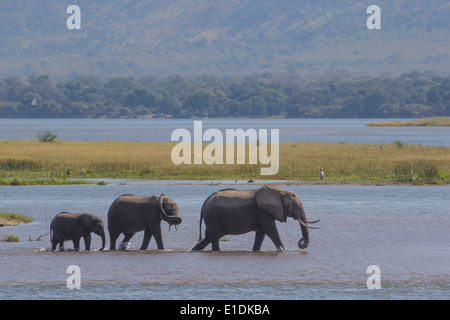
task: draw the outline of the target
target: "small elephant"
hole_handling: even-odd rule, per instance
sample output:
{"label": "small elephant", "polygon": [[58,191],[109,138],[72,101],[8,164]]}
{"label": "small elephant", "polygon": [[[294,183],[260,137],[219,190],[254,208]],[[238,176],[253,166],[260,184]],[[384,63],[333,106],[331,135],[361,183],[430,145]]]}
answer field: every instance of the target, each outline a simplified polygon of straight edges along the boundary
{"label": "small elephant", "polygon": [[[247,189],[243,190],[233,189],[225,189],[214,193],[207,198],[204,203],[201,210],[200,225],[200,236],[199,241],[193,249],[193,251],[202,250],[210,243],[212,244],[212,251],[219,251],[219,239],[225,235],[232,235],[243,234],[252,231],[256,232],[253,248],[253,251],[259,251],[261,247],[265,235],[268,235],[275,245],[278,250],[284,250],[276,225],[275,220],[282,222],[286,222],[287,217],[291,217],[299,221],[302,234],[303,237],[298,241],[298,247],[302,249],[306,248],[309,243],[309,235],[308,228],[315,228],[308,226],[308,223],[315,223],[320,221],[308,222],[302,205],[296,193],[276,186],[267,185],[257,189]],[[204,218],[206,227],[205,236],[203,240],[201,232],[202,220]]]}
{"label": "small elephant", "polygon": [[50,225],[50,235],[52,246],[52,250],[55,250],[59,242],[59,250],[64,252],[64,241],[73,240],[74,251],[79,251],[80,247],[79,244],[81,236],[84,238],[85,248],[88,252],[90,250],[91,240],[91,232],[93,232],[101,237],[102,241],[102,246],[100,250],[103,250],[105,246],[105,235],[103,222],[101,218],[87,213],[77,213],[61,212],[55,216]]}
{"label": "small elephant", "polygon": [[138,196],[130,194],[126,194],[115,199],[108,212],[108,227],[110,238],[110,250],[116,250],[116,240],[122,232],[125,235],[119,247],[121,249],[127,248],[127,244],[137,231],[144,231],[144,238],[140,250],[146,250],[152,237],[153,235],[159,250],[164,250],[161,229],[161,219],[172,225],[178,225],[183,221],[178,215],[179,210],[176,202],[172,200],[164,194],[160,196]]}

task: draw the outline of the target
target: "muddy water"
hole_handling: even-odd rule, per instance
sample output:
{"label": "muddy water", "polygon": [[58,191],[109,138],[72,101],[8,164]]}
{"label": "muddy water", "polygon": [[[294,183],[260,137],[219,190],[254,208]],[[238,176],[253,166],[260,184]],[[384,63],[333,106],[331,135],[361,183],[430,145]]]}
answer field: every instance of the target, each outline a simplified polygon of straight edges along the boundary
{"label": "muddy water", "polygon": [[[319,230],[310,230],[311,241],[307,250],[299,250],[296,244],[301,236],[298,223],[292,220],[277,224],[286,252],[276,252],[273,243],[266,236],[260,253],[251,252],[254,233],[225,237],[220,244],[222,252],[212,252],[209,245],[204,252],[189,252],[199,238],[198,225],[201,205],[209,194],[226,187],[253,188],[258,186],[224,181],[218,182],[156,181],[110,180],[108,185],[62,186],[6,186],[0,188],[0,211],[17,212],[31,216],[33,223],[1,228],[0,234],[16,234],[21,241],[16,243],[0,242],[0,299],[435,299],[450,299],[450,186],[407,186],[293,185],[284,187],[298,193],[309,220],[321,219]],[[95,214],[106,220],[107,211],[114,198],[125,193],[148,195],[166,194],[178,203],[183,221],[177,231],[162,221],[163,239],[166,250],[157,252],[154,240],[150,242],[149,251],[139,251],[143,234],[139,233],[132,239],[129,251],[49,252],[49,235],[43,236],[43,241],[34,241],[48,232],[51,219],[60,211],[87,212]],[[66,272],[68,265],[79,265],[81,273],[81,290],[69,290],[65,283],[70,275]],[[381,289],[368,290],[367,285],[367,266],[379,265]],[[93,249],[101,246],[100,237],[93,235]],[[72,243],[67,243],[65,248],[72,248]]]}

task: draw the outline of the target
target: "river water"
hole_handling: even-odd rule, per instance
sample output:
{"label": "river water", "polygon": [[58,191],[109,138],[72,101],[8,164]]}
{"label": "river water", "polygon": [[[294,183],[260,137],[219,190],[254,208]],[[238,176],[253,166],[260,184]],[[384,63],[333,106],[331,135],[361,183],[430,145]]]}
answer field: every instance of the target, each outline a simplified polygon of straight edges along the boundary
{"label": "river water", "polygon": [[[212,252],[210,245],[202,252],[189,252],[199,238],[199,216],[202,203],[213,192],[227,187],[254,188],[259,186],[259,181],[251,186],[244,181],[217,181],[212,185],[207,181],[157,181],[111,180],[106,185],[40,186],[5,186],[0,188],[0,209],[27,214],[33,219],[33,223],[1,228],[1,234],[16,234],[21,241],[14,243],[0,242],[0,299],[277,299],[450,299],[450,210],[450,190],[448,186],[366,186],[344,185],[285,185],[284,188],[297,192],[310,220],[320,219],[320,229],[310,231],[311,242],[307,250],[299,250],[296,244],[301,236],[298,223],[292,220],[277,224],[286,252],[277,252],[271,240],[265,237],[261,253],[251,253],[254,233],[226,237],[221,243],[221,252]],[[144,195],[166,194],[178,203],[183,221],[177,231],[162,221],[164,251],[157,251],[155,241],[151,241],[148,251],[138,251],[142,238],[142,231],[132,238],[129,251],[48,252],[50,244],[48,235],[42,237],[42,242],[35,239],[48,232],[51,219],[60,211],[87,212],[97,215],[105,221],[109,206],[116,197],[125,193]],[[81,290],[68,290],[66,282],[70,274],[66,273],[68,265],[79,265],[81,274]],[[366,271],[371,264],[380,268],[380,289],[368,289],[367,281],[371,274]],[[100,238],[93,234],[93,249],[101,246]],[[73,248],[69,242],[65,248]]]}
{"label": "river water", "polygon": [[[279,129],[279,142],[292,142],[305,141],[345,143],[392,143],[397,140],[407,144],[437,145],[450,146],[450,127],[368,127],[366,123],[379,120],[385,121],[390,119],[202,119],[203,132],[209,128],[215,128],[220,130],[225,137],[225,129]],[[122,140],[145,141],[170,141],[172,133],[177,128],[187,129],[193,136],[194,126],[194,120],[190,119],[0,119],[0,139],[35,139],[38,133],[45,130],[58,134],[58,139],[67,140]]]}
{"label": "river water", "polygon": [[[364,299],[450,299],[450,186],[348,185],[311,184],[298,182],[258,181],[250,185],[245,181],[172,181],[107,180],[107,185],[38,186],[0,186],[0,211],[21,213],[32,217],[33,223],[0,228],[0,235],[15,234],[20,242],[0,242],[0,299],[208,299],[231,300]],[[298,249],[297,242],[301,236],[298,223],[292,220],[277,224],[286,252],[277,252],[268,236],[264,241],[261,252],[251,253],[254,233],[225,237],[221,243],[222,252],[211,252],[210,245],[202,252],[191,252],[199,237],[199,221],[201,204],[211,193],[224,188],[255,188],[270,182],[297,192],[310,220],[320,219],[320,229],[310,231],[311,242],[306,250]],[[109,206],[116,197],[125,193],[144,195],[166,194],[178,203],[183,221],[177,231],[162,221],[164,251],[157,251],[154,239],[146,251],[139,251],[143,233],[136,234],[128,251],[50,252],[49,227],[52,218],[61,211],[87,212],[100,216],[107,224],[106,217]],[[397,140],[407,143],[450,146],[450,127],[368,127],[364,124],[375,119],[204,119],[203,129],[216,128],[224,132],[228,128],[280,129],[280,141],[320,141],[344,143],[391,143]],[[193,132],[193,119],[0,119],[0,139],[35,139],[38,131],[47,130],[58,133],[58,139],[169,141],[172,131],[181,127]],[[66,282],[71,275],[66,270],[71,265],[78,265],[81,275],[81,289],[69,290]],[[368,289],[368,266],[378,265],[380,289]],[[93,234],[92,248],[100,248],[100,238]],[[109,234],[105,237],[109,248]]]}

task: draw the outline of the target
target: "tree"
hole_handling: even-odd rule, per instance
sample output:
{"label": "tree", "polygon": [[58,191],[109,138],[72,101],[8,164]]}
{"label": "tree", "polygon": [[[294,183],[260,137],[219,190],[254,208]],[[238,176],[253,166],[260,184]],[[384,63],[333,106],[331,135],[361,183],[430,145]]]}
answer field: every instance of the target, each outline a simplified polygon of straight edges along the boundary
{"label": "tree", "polygon": [[373,91],[365,94],[365,96],[362,101],[363,105],[362,116],[365,117],[372,117],[377,115],[378,113],[378,109],[383,105],[386,100],[386,99],[383,93],[380,89],[376,89]]}
{"label": "tree", "polygon": [[41,142],[52,142],[56,139],[57,135],[56,133],[53,133],[45,130],[38,133],[37,137],[40,143]]}
{"label": "tree", "polygon": [[129,93],[131,93],[134,86],[134,82],[132,79],[123,77],[117,77],[109,79],[103,86],[105,95],[106,96],[120,104],[124,104]]}
{"label": "tree", "polygon": [[183,109],[186,109],[191,115],[198,116],[207,117],[212,110],[215,100],[215,94],[211,91],[207,89],[197,89],[191,96],[189,96],[183,104]]}

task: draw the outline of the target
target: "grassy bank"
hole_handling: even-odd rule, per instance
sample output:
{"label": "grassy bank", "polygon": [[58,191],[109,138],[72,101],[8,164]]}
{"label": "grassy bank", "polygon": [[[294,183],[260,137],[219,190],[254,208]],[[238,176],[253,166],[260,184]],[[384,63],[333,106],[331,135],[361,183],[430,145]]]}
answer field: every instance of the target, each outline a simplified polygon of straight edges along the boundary
{"label": "grassy bank", "polygon": [[[7,226],[13,226],[22,223],[28,223],[32,222],[32,219],[26,216],[20,214],[14,213],[10,213],[0,212],[0,227]],[[16,235],[12,234],[4,234],[0,235],[0,242],[17,242],[20,240],[19,239]]]}
{"label": "grassy bank", "polygon": [[450,147],[407,145],[400,142],[382,145],[374,144],[317,143],[310,142],[281,143],[279,148],[280,160],[278,174],[270,176],[260,176],[260,168],[268,165],[239,165],[173,164],[171,158],[172,148],[178,143],[172,142],[97,141],[60,141],[53,143],[40,143],[34,140],[0,140],[0,178],[13,177],[19,181],[43,178],[71,181],[71,178],[128,178],[163,179],[193,179],[197,180],[246,179],[318,181],[320,168],[324,169],[326,182],[368,182],[389,181],[410,182],[414,176],[415,183],[441,183],[441,177],[446,176],[450,180]]}
{"label": "grassy bank", "polygon": [[[28,223],[32,222],[32,219],[26,216],[20,214],[14,213],[10,213],[0,212],[0,227],[3,226],[11,226],[16,225],[20,223]],[[0,237],[0,241],[11,242],[19,241],[17,237],[13,235],[3,235]]]}
{"label": "grassy bank", "polygon": [[19,214],[15,213],[10,213],[0,212],[0,218],[3,219],[20,223],[28,223],[32,222],[32,219],[24,215]]}
{"label": "grassy bank", "polygon": [[396,120],[390,121],[384,121],[372,122],[365,124],[368,126],[450,126],[450,117],[434,117],[432,118],[428,118],[418,119],[411,121],[400,121]]}
{"label": "grassy bank", "polygon": [[0,178],[0,186],[5,185],[62,185],[86,184],[101,184],[101,182],[97,182],[77,179],[75,180],[68,179],[64,177],[65,178],[29,178],[23,177],[25,178]]}

